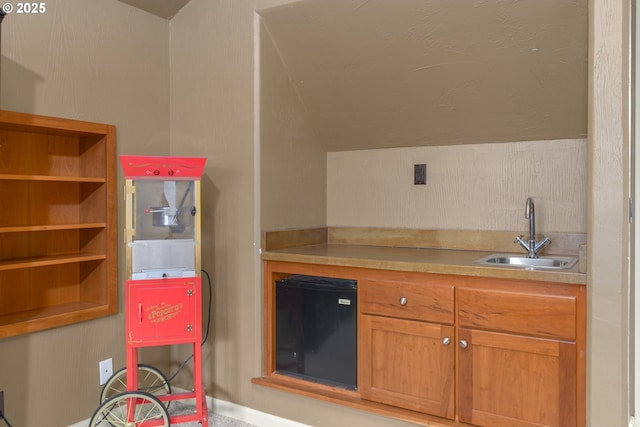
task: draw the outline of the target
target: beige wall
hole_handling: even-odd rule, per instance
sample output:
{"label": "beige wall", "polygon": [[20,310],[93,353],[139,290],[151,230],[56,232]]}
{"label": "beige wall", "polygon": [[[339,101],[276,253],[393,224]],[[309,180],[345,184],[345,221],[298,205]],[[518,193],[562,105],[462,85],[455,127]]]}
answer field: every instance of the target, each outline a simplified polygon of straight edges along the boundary
{"label": "beige wall", "polygon": [[[515,231],[524,233],[528,230],[528,222],[524,217],[526,197],[531,196],[535,203],[537,233],[552,232],[586,233],[587,140],[554,140],[505,143],[367,150],[328,153],[327,218],[329,226],[356,226],[434,229]],[[427,164],[427,185],[413,185],[414,164]]]}
{"label": "beige wall", "polygon": [[326,226],[326,145],[317,137],[311,124],[309,114],[292,84],[282,59],[265,26],[261,24],[260,30],[260,192],[262,196],[260,205],[261,227],[265,230]]}
{"label": "beige wall", "polygon": [[525,0],[511,1],[489,0],[471,3],[442,0],[365,1],[353,0],[305,1],[263,12],[264,21],[284,58],[291,80],[329,150],[334,151],[395,147],[483,143],[586,137],[587,115],[588,0]]}
{"label": "beige wall", "polygon": [[[200,155],[208,158],[203,185],[203,267],[212,273],[215,305],[212,334],[205,348],[205,385],[210,395],[319,427],[364,425],[392,427],[409,425],[343,407],[252,385],[249,378],[261,373],[261,314],[260,265],[256,261],[260,222],[254,216],[258,203],[254,140],[257,133],[254,124],[254,29],[257,9],[289,3],[285,0],[193,0],[169,23],[111,0],[48,0],[48,13],[40,17],[11,15],[3,22],[1,108],[112,123],[117,126],[120,153]],[[624,0],[592,0],[590,6],[591,54],[587,228],[590,238],[588,415],[590,427],[625,426],[629,407],[627,401],[628,380],[626,237],[625,209],[627,172],[624,153],[628,140],[625,125],[624,37],[628,12]],[[123,314],[109,318],[0,341],[0,386],[5,392],[5,409],[14,426],[62,426],[88,418],[97,405],[97,361],[112,356],[117,367],[124,364]],[[267,199],[273,189],[260,195]]]}
{"label": "beige wall", "polygon": [[[4,109],[113,124],[117,126],[118,153],[169,153],[169,52],[168,47],[169,27],[166,21],[112,0],[47,0],[45,13],[40,15],[7,15],[2,24],[2,57],[0,107]],[[15,427],[66,426],[90,417],[97,406],[101,388],[98,383],[98,361],[112,357],[115,369],[125,366],[124,351],[124,316],[118,315],[46,331],[0,340],[0,390],[5,390],[5,414]],[[123,262],[120,256],[120,307],[122,307]],[[118,215],[121,224],[124,211],[120,208]]]}

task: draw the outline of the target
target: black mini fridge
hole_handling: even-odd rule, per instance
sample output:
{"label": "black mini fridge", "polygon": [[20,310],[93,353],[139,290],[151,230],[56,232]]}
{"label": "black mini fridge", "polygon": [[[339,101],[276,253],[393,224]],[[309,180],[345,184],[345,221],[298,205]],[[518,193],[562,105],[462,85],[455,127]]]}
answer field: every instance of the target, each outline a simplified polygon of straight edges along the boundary
{"label": "black mini fridge", "polygon": [[357,284],[355,280],[299,275],[295,275],[276,281],[276,372],[287,375],[346,389],[357,389]]}

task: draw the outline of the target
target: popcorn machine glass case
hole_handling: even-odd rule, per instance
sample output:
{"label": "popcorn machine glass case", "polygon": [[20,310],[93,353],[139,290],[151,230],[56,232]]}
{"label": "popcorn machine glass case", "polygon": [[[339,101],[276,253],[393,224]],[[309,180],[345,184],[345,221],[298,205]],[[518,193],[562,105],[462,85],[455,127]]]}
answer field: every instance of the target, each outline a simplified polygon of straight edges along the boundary
{"label": "popcorn machine glass case", "polygon": [[204,163],[204,159],[183,158],[121,156],[127,179],[126,193],[127,213],[125,236],[127,255],[127,269],[132,280],[143,279],[189,277],[199,276],[200,230],[199,209],[200,176]]}

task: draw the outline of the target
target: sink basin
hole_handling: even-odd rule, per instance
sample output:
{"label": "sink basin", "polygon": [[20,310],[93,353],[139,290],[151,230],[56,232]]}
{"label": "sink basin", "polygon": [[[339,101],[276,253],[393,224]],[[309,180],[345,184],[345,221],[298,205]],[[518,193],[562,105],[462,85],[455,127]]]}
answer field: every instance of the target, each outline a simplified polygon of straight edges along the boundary
{"label": "sink basin", "polygon": [[528,269],[547,269],[560,270],[572,268],[577,262],[577,257],[553,256],[541,256],[538,258],[528,258],[525,256],[510,254],[493,254],[474,261],[477,263],[489,266],[500,266],[521,268]]}

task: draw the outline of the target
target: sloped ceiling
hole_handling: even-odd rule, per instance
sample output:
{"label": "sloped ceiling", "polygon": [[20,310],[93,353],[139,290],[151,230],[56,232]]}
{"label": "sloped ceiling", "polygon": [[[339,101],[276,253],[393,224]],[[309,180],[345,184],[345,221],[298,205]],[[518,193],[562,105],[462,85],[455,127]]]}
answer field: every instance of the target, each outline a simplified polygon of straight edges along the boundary
{"label": "sloped ceiling", "polygon": [[130,5],[150,13],[166,19],[170,19],[178,13],[190,0],[118,0],[124,3]]}
{"label": "sloped ceiling", "polygon": [[330,151],[370,148],[572,138],[587,137],[588,0],[306,0],[260,11],[270,42],[274,44],[305,109]]}

